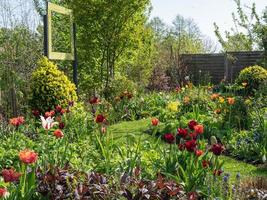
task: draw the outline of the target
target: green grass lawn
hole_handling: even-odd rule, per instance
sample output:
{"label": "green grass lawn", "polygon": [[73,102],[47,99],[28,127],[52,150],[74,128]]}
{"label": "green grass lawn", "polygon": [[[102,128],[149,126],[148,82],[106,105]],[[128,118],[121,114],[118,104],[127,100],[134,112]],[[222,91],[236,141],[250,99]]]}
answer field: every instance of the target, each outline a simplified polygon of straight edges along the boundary
{"label": "green grass lawn", "polygon": [[[153,137],[149,135],[144,133],[144,129],[145,130],[149,127],[151,119],[145,119],[143,120],[127,122],[123,122],[118,124],[116,124],[110,127],[110,130],[113,134],[114,138],[122,142],[126,139],[127,139],[127,136],[131,135],[135,136],[139,138],[141,136],[141,141],[149,140],[153,141]],[[234,159],[229,157],[224,156],[220,157],[225,161],[224,167],[224,171],[231,174],[231,177],[234,178],[238,172],[240,173],[242,177],[250,177],[263,176],[267,178],[267,169],[265,168],[259,168],[256,166],[240,161]]]}

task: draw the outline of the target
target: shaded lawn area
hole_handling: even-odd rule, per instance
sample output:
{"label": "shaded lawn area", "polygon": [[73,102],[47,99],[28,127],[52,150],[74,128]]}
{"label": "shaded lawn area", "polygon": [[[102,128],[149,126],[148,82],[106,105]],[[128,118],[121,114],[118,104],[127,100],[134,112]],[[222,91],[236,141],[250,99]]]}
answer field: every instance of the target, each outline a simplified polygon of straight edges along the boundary
{"label": "shaded lawn area", "polygon": [[[149,135],[144,133],[144,132],[149,126],[151,122],[151,119],[145,119],[143,120],[127,122],[124,122],[117,124],[111,126],[109,130],[113,133],[114,139],[118,140],[123,142],[128,137],[126,136],[131,135],[138,138],[141,136],[141,141],[147,141],[145,140],[153,141],[154,139]],[[235,178],[236,174],[239,172],[243,178],[246,177],[253,177],[262,176],[267,178],[267,169],[265,168],[260,168],[256,166],[240,161],[234,159],[229,157],[223,156],[221,156],[221,159],[225,161],[224,167],[224,171],[231,174],[231,179]]]}

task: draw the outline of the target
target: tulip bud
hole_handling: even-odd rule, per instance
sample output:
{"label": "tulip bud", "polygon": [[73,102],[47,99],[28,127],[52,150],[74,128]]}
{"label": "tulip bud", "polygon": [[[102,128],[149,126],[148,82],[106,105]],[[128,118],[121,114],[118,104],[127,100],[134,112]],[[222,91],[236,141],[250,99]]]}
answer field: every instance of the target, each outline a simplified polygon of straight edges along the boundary
{"label": "tulip bud", "polygon": [[266,155],[264,154],[262,158],[263,163],[267,162],[266,161]]}
{"label": "tulip bud", "polygon": [[211,136],[210,141],[211,141],[211,145],[217,144],[217,140],[215,136]]}

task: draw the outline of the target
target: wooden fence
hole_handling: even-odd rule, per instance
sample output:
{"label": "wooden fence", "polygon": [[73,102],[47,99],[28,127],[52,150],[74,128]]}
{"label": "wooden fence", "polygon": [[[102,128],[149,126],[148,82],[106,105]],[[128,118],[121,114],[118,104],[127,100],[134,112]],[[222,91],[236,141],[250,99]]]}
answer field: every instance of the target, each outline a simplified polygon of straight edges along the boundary
{"label": "wooden fence", "polygon": [[257,64],[263,59],[264,53],[263,51],[253,51],[251,52],[229,52],[225,53],[205,54],[186,54],[182,55],[182,62],[187,68],[189,73],[193,78],[194,81],[199,81],[203,76],[208,74],[210,76],[212,83],[219,83],[223,78],[227,81],[232,83],[235,79],[240,71],[246,67]]}

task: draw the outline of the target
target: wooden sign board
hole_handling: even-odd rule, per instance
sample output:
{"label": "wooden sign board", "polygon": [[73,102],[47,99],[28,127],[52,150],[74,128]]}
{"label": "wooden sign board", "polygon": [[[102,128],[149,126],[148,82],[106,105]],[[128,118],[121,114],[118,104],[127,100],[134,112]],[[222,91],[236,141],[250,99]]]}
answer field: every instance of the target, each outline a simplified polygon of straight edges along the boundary
{"label": "wooden sign board", "polygon": [[[48,58],[52,60],[72,60],[72,62],[75,58],[74,53],[74,42],[73,18],[73,14],[72,10],[57,5],[52,3],[48,2],[47,11],[47,26],[48,48]],[[71,51],[70,53],[60,52],[55,52],[53,51],[52,34],[52,12],[53,12],[65,15],[69,17],[70,27],[71,39],[70,37],[71,45]]]}

